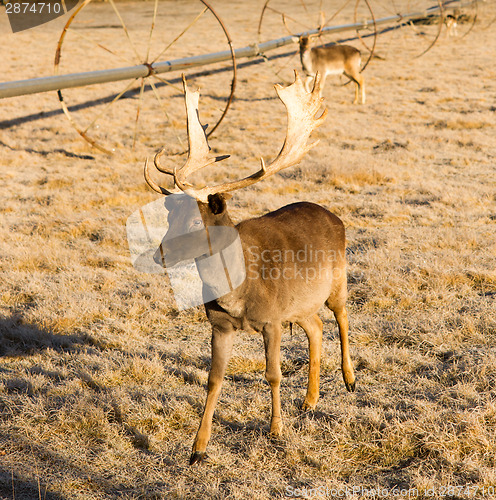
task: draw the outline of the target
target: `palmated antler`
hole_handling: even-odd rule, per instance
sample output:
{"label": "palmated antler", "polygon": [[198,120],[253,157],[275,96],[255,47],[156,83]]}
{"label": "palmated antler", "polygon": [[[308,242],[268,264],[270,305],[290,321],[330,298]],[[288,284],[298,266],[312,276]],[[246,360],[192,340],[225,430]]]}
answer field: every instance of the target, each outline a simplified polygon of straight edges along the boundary
{"label": "palmated antler", "polygon": [[[311,93],[307,93],[297,72],[295,70],[295,82],[289,86],[284,88],[279,85],[275,85],[276,92],[286,107],[288,118],[286,139],[281,150],[276,158],[268,166],[261,158],[261,169],[253,174],[243,179],[210,187],[208,186],[198,189],[191,187],[186,182],[187,177],[194,172],[228,156],[209,157],[209,149],[204,129],[199,120],[198,109],[199,91],[191,92],[188,88],[183,77],[188,123],[189,156],[185,165],[180,169],[175,169],[173,174],[175,183],[180,189],[198,200],[206,202],[210,194],[230,192],[251,185],[299,162],[302,157],[319,142],[317,141],[307,146],[308,138],[314,129],[321,125],[327,114],[327,109],[320,116],[316,117],[322,105],[323,99],[319,97],[320,85],[320,76],[317,72],[313,89]],[[159,190],[150,184],[147,169],[145,165],[145,177],[150,186],[159,193],[167,194],[165,188],[158,186]]]}
{"label": "palmated antler", "polygon": [[145,162],[145,166],[144,170],[145,180],[152,189],[162,194],[172,194],[189,191],[192,185],[186,181],[187,177],[199,170],[215,162],[228,158],[231,155],[225,155],[214,157],[209,156],[210,148],[208,144],[205,132],[207,126],[203,127],[199,120],[198,106],[199,102],[199,91],[189,91],[184,74],[182,75],[185,94],[185,101],[187,116],[187,127],[189,151],[188,159],[184,166],[179,169],[170,170],[163,167],[160,163],[160,158],[164,153],[164,148],[155,155],[154,162],[156,169],[163,173],[170,175],[174,177],[174,183],[177,187],[172,191],[160,186],[151,179],[148,169],[148,162]]}

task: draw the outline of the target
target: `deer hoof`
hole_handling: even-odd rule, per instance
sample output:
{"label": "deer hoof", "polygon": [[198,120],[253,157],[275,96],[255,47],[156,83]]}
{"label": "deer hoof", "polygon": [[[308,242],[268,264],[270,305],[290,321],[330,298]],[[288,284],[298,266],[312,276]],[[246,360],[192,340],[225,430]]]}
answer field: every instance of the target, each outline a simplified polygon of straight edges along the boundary
{"label": "deer hoof", "polygon": [[352,383],[345,382],[346,389],[350,392],[355,392],[355,388],[356,386],[355,381]]}
{"label": "deer hoof", "polygon": [[283,429],[283,424],[281,418],[277,418],[272,420],[270,428],[270,434],[275,437],[278,437],[282,435]]}
{"label": "deer hoof", "polygon": [[189,464],[192,465],[196,463],[201,463],[205,461],[208,457],[208,456],[205,452],[201,452],[195,451],[197,452],[193,452],[190,458]]}
{"label": "deer hoof", "polygon": [[308,411],[311,411],[315,409],[316,406],[316,402],[315,404],[310,404],[309,402],[305,401],[304,402],[302,406],[302,410],[305,412]]}

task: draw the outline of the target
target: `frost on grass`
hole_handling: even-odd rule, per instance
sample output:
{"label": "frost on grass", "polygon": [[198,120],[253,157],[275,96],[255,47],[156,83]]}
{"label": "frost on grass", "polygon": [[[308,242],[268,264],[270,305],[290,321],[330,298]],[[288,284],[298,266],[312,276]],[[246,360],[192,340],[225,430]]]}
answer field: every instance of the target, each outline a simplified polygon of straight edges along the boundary
{"label": "frost on grass", "polygon": [[[132,150],[128,143],[112,158],[93,152],[63,121],[53,96],[47,94],[4,100],[0,120],[17,122],[0,131],[2,153],[0,227],[0,496],[8,498],[267,498],[283,496],[286,487],[387,487],[418,488],[419,494],[439,485],[496,486],[496,229],[495,114],[491,101],[496,93],[494,66],[495,31],[475,29],[461,43],[444,38],[421,59],[374,59],[366,71],[368,105],[350,106],[349,87],[330,80],[324,92],[330,117],[318,132],[320,141],[299,166],[236,195],[229,203],[234,220],[258,215],[295,201],[310,200],[327,206],[345,222],[348,243],[350,336],[357,377],[357,393],[347,394],[340,374],[338,332],[332,315],[323,315],[325,321],[320,400],[314,412],[301,413],[306,386],[308,355],[304,333],[296,328],[291,337],[286,327],[282,342],[284,435],[276,441],[269,436],[270,392],[264,378],[263,343],[259,337],[240,331],[215,413],[207,466],[193,469],[186,465],[203,406],[210,360],[210,328],[200,308],[178,311],[168,276],[141,273],[132,267],[127,245],[125,223],[130,214],[158,197],[147,190],[142,175],[143,159],[155,151]],[[201,174],[218,182],[257,170],[259,156],[276,156],[286,127],[283,107],[273,96],[274,73],[264,64],[243,67],[235,101],[225,124],[210,141],[215,151],[232,154],[229,165],[220,164]],[[53,57],[50,49],[60,32],[47,26],[45,33],[26,32],[3,46],[4,81],[43,75]],[[255,26],[257,19],[247,2],[225,3],[218,7],[236,35],[236,47],[252,43],[250,31],[235,26]],[[96,86],[88,89],[94,99],[101,97]],[[443,79],[433,82],[441,66]]]}

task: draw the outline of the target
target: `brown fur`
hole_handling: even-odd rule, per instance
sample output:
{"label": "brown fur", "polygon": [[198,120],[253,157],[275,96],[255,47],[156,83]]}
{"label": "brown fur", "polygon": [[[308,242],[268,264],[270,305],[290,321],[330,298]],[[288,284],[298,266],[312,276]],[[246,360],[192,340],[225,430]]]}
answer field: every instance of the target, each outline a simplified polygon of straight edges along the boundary
{"label": "brown fur", "polygon": [[[281,380],[280,359],[280,345],[282,322],[287,321],[299,324],[305,331],[308,338],[310,354],[308,387],[304,407],[315,408],[319,395],[319,377],[322,336],[322,323],[316,313],[324,303],[333,311],[339,326],[342,350],[342,371],[347,390],[354,390],[355,379],[348,348],[348,325],[345,305],[346,295],[345,231],[340,219],[321,206],[311,203],[295,203],[260,217],[246,220],[236,225],[243,251],[246,278],[241,286],[218,299],[205,304],[207,316],[212,326],[212,361],[208,384],[208,393],[204,413],[193,447],[191,463],[202,461],[211,433],[212,418],[227,364],[230,358],[234,333],[239,328],[263,333],[266,353],[266,378],[272,389],[272,404],[271,433],[279,435],[282,430],[279,389]],[[222,195],[213,195],[207,204],[190,198],[186,203],[194,209],[197,203],[205,227],[216,226],[234,226],[228,214]],[[176,227],[171,226],[169,231],[193,227],[193,222],[184,214],[191,213],[192,220],[199,212],[182,206],[177,208],[179,214],[172,213],[170,220],[177,221]],[[215,276],[210,276],[201,259],[195,260],[205,286],[214,286]],[[162,246],[167,251],[168,240],[164,240]],[[219,199],[224,206],[219,211]],[[155,259],[161,259],[158,251]]]}
{"label": "brown fur", "polygon": [[300,57],[303,69],[307,77],[305,84],[307,91],[310,91],[310,84],[318,71],[321,76],[321,91],[324,87],[327,75],[338,75],[343,74],[356,83],[354,104],[358,103],[359,92],[361,99],[361,103],[365,104],[365,85],[363,76],[360,72],[361,54],[359,50],[354,47],[347,45],[335,45],[327,47],[312,47],[311,38],[307,36],[301,36],[299,39],[300,51]]}

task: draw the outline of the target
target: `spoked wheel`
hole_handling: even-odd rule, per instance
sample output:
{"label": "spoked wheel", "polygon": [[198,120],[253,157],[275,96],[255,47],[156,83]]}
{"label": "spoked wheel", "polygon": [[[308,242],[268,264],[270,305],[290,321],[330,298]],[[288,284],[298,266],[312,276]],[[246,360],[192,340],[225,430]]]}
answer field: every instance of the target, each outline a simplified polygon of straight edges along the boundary
{"label": "spoked wheel", "polygon": [[479,10],[479,2],[475,0],[471,2],[470,1],[452,0],[446,0],[443,2],[444,12],[444,21],[447,31],[449,37],[455,39],[461,39],[468,35],[473,29],[478,18]]}
{"label": "spoked wheel", "polygon": [[186,122],[180,72],[155,74],[153,70],[154,63],[225,51],[230,54],[230,61],[183,70],[190,86],[202,88],[201,112],[203,120],[209,124],[207,135],[213,134],[226,114],[234,94],[236,78],[236,63],[231,39],[223,23],[207,2],[191,0],[184,2],[142,2],[138,7],[124,3],[117,5],[114,0],[88,5],[92,0],[85,0],[70,17],[60,36],[55,57],[55,74],[63,74],[112,69],[146,64],[150,69],[149,74],[144,77],[58,91],[60,103],[70,122],[80,135],[97,149],[110,154],[121,148],[146,148],[147,153],[164,145],[166,154],[178,154],[187,149]]}
{"label": "spoked wheel", "polygon": [[[258,30],[258,39],[259,43],[272,39],[288,36],[294,36],[314,30],[320,30],[319,38],[315,41],[315,45],[323,45],[337,43],[350,43],[365,52],[363,60],[363,70],[368,64],[373,55],[376,34],[374,16],[369,0],[342,0],[338,3],[332,0],[300,0],[296,2],[288,2],[284,0],[266,0],[260,16]],[[277,77],[288,84],[292,82],[293,68],[300,68],[299,53],[297,46],[285,46],[270,53],[266,60]],[[354,32],[326,33],[325,28],[339,25],[356,24],[361,24]]]}
{"label": "spoked wheel", "polygon": [[420,15],[415,19],[401,18],[393,24],[379,28],[378,47],[378,55],[385,59],[401,57],[405,58],[419,58],[431,50],[439,39],[444,25],[444,10],[441,0],[389,0],[382,3],[376,14],[377,18],[397,15],[404,16],[414,13]]}

